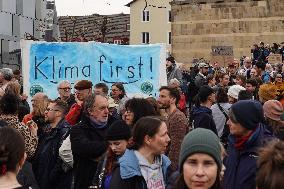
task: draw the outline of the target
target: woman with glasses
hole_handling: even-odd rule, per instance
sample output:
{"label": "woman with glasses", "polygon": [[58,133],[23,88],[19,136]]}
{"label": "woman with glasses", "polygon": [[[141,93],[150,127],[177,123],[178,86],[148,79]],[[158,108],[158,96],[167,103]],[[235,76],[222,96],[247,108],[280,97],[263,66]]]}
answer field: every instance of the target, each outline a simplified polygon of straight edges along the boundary
{"label": "woman with glasses", "polygon": [[123,115],[125,110],[125,103],[128,99],[126,95],[126,92],[124,87],[122,83],[116,82],[118,83],[114,83],[111,87],[111,91],[110,95],[114,100],[115,103],[119,105],[116,109],[113,114],[116,118],[120,119]]}
{"label": "woman with glasses", "polygon": [[157,112],[155,111],[154,107],[148,100],[141,98],[131,98],[133,99],[129,99],[125,104],[125,108],[126,110],[124,114],[124,119],[127,125],[131,126],[131,129],[137,121],[141,118],[147,116],[158,116]]}

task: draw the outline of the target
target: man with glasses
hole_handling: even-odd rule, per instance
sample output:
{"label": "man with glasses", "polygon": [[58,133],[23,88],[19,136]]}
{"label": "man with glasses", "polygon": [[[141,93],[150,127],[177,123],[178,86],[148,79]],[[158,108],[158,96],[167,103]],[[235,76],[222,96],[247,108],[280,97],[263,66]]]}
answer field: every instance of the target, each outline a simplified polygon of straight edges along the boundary
{"label": "man with glasses", "polygon": [[59,83],[57,88],[59,96],[57,99],[61,100],[67,103],[68,105],[68,111],[74,103],[76,103],[75,97],[71,92],[71,88],[72,90],[70,82],[66,80],[64,80]]}
{"label": "man with glasses", "polygon": [[108,146],[107,142],[105,139],[106,131],[111,123],[109,120],[109,112],[108,107],[109,105],[107,97],[101,94],[97,95],[93,94],[86,99],[84,103],[84,109],[81,121],[77,125],[73,126],[70,132],[70,136],[71,146],[74,162],[73,168],[74,168],[74,189],[88,188],[91,184],[99,162],[101,158],[106,151]]}
{"label": "man with glasses", "polygon": [[252,62],[251,58],[247,57],[244,59],[244,64],[242,68],[239,70],[239,74],[245,76],[248,80],[251,76],[250,74],[252,67],[253,69]]}
{"label": "man with glasses", "polygon": [[82,112],[82,109],[84,102],[88,96],[92,94],[92,87],[93,85],[91,81],[85,80],[81,80],[77,82],[74,87],[75,89],[75,93],[76,103],[72,105],[68,113],[65,118],[67,122],[71,125],[74,125],[80,121]]}
{"label": "man with glasses", "polygon": [[44,132],[43,136],[39,142],[39,143],[33,164],[33,170],[35,174],[36,179],[41,189],[60,188],[70,188],[72,180],[72,174],[70,171],[65,173],[61,167],[61,162],[58,161],[59,157],[59,148],[68,132],[70,127],[68,123],[64,119],[67,111],[68,105],[63,101],[59,100],[51,101],[45,111],[45,120],[48,125]]}

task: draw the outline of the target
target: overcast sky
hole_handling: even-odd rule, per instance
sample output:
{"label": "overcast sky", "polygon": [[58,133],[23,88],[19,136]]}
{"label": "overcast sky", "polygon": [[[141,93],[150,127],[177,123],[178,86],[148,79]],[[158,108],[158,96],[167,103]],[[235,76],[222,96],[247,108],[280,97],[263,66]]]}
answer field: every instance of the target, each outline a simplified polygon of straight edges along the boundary
{"label": "overcast sky", "polygon": [[103,15],[110,14],[125,13],[129,13],[129,8],[125,6],[124,5],[132,1],[130,0],[55,0],[58,16],[62,16],[71,15],[76,16],[85,15],[89,15],[97,13],[100,14],[105,14]]}

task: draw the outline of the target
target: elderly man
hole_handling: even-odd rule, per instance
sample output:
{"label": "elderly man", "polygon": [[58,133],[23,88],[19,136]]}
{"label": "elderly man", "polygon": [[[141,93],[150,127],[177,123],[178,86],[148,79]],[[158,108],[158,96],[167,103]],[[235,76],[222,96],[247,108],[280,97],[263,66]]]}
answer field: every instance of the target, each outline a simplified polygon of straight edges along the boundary
{"label": "elderly man", "polygon": [[246,76],[247,80],[248,79],[251,77],[250,74],[252,67],[253,69],[252,62],[251,58],[247,57],[244,59],[244,64],[242,68],[239,70],[239,74],[242,75]]}
{"label": "elderly man", "polygon": [[75,98],[73,94],[71,94],[71,88],[72,90],[70,82],[66,80],[64,80],[59,83],[57,88],[59,96],[58,99],[63,101],[67,103],[68,107],[68,111],[75,102],[76,104]]}
{"label": "elderly man", "polygon": [[13,77],[13,71],[9,68],[4,68],[0,69],[0,97],[4,95],[3,94],[5,93],[5,90],[9,81],[11,81]]}
{"label": "elderly man", "polygon": [[110,124],[109,119],[108,101],[107,97],[101,95],[97,95],[93,94],[86,99],[84,105],[84,112],[82,116],[81,122],[76,125],[72,128],[70,133],[71,147],[73,155],[74,161],[74,175],[75,189],[87,188],[91,183],[94,176],[100,159],[106,151],[108,145],[105,139],[106,131]]}

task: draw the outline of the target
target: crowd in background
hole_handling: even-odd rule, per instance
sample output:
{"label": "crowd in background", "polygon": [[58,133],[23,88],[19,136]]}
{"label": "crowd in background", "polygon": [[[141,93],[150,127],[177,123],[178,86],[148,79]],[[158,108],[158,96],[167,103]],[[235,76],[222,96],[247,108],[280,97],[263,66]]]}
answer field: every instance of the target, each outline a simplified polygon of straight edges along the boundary
{"label": "crowd in background", "polygon": [[167,77],[168,85],[159,87],[159,97],[129,97],[122,83],[113,83],[110,89],[105,83],[94,83],[88,80],[77,81],[73,88],[68,80],[60,81],[57,87],[58,98],[51,99],[40,91],[31,98],[31,108],[27,102],[27,96],[23,93],[20,71],[7,68],[0,69],[0,188],[33,188],[48,189],[52,188],[65,189],[75,188],[124,189],[193,189],[197,188],[212,189],[256,189],[278,189],[283,186],[284,142],[284,91],[283,78],[284,68],[283,63],[269,65],[266,49],[270,52],[283,54],[283,50],[275,45],[270,48],[261,43],[252,50],[252,57],[244,57],[242,64],[236,60],[223,67],[208,64],[203,58],[187,69],[185,65],[178,66],[173,56],[166,59]]}

